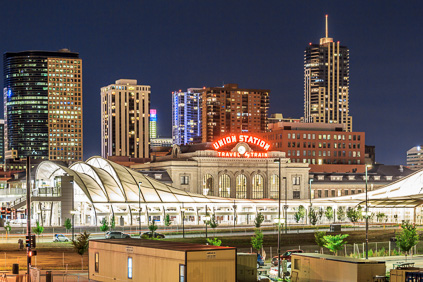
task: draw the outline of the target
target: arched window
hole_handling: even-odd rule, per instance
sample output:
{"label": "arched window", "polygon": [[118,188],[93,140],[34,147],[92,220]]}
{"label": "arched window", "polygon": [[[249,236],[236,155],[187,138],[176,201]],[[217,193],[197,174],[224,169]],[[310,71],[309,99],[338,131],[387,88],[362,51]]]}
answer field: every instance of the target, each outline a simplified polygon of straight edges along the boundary
{"label": "arched window", "polygon": [[230,191],[231,183],[229,175],[225,174],[224,174],[219,177],[219,197],[230,197]]}
{"label": "arched window", "polygon": [[264,197],[264,195],[263,190],[264,192],[263,178],[262,176],[257,174],[257,175],[254,176],[252,182],[252,198],[255,199],[260,199]]}
{"label": "arched window", "polygon": [[275,174],[274,173],[271,177],[270,182],[270,186],[269,197],[272,199],[278,199],[279,193],[279,176]]}
{"label": "arched window", "polygon": [[245,175],[241,174],[236,177],[236,198],[245,199],[247,198],[247,179]]}
{"label": "arched window", "polygon": [[214,194],[213,187],[213,177],[209,174],[207,174],[203,176],[203,181],[202,186],[203,190],[203,195],[212,195]]}

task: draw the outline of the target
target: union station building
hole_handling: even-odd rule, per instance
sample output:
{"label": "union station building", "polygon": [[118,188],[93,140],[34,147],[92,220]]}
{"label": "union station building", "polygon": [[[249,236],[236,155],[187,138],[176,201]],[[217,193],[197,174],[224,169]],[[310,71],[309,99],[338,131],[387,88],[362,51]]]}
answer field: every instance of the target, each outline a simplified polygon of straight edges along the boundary
{"label": "union station building", "polygon": [[281,198],[285,200],[285,191],[287,191],[287,199],[309,199],[310,195],[308,183],[309,177],[309,165],[304,163],[291,163],[283,152],[269,150],[270,146],[267,141],[255,136],[243,134],[231,135],[220,139],[213,143],[196,144],[187,146],[174,146],[170,155],[157,158],[148,163],[132,165],[132,169],[142,171],[150,170],[155,171],[166,170],[173,181],[172,186],[188,192],[210,196],[241,199],[278,199],[279,177],[282,177],[282,185]]}

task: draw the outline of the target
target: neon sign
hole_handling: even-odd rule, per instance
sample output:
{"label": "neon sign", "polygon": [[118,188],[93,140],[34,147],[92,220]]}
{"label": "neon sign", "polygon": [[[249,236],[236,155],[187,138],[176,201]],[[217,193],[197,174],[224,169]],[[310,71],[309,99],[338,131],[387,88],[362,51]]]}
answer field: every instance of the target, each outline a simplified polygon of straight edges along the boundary
{"label": "neon sign", "polygon": [[244,157],[245,158],[266,158],[268,157],[268,153],[266,152],[246,152],[243,154],[238,153],[240,152],[222,152],[218,151],[218,157],[238,158]]}
{"label": "neon sign", "polygon": [[261,148],[267,151],[269,150],[270,146],[267,142],[260,138],[254,136],[241,134],[237,136],[235,135],[224,137],[213,143],[212,145],[215,150],[217,150],[223,146],[230,144],[239,142],[243,142],[259,146]]}

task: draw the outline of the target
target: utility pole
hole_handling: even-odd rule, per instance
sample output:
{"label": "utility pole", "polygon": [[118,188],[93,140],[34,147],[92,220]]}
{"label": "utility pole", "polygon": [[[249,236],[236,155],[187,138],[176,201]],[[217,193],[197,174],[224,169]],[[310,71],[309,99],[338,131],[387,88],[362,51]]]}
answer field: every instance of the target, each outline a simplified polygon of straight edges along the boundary
{"label": "utility pole", "polygon": [[27,193],[26,204],[27,210],[26,214],[27,224],[27,235],[30,241],[29,245],[27,245],[27,281],[30,282],[30,276],[31,258],[30,254],[31,250],[31,178],[31,169],[30,156],[27,156],[26,163],[26,195]]}

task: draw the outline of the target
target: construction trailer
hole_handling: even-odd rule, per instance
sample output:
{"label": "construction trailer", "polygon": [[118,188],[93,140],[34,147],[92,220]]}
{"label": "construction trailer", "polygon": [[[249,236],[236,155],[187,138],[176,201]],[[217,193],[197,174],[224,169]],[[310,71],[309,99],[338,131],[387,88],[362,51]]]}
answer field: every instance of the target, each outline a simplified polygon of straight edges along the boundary
{"label": "construction trailer", "polygon": [[379,261],[360,259],[313,253],[294,253],[291,258],[291,282],[295,282],[299,281],[303,282],[315,282],[319,281],[332,282],[337,282],[341,281],[346,282],[373,282],[375,276],[384,276],[386,272],[385,261]]}
{"label": "construction trailer", "polygon": [[89,279],[97,281],[128,281],[165,282],[171,281],[188,282],[195,282],[199,281],[210,282],[236,282],[237,249],[230,247],[220,247],[216,246],[141,239],[112,239],[90,240],[89,245]]}

